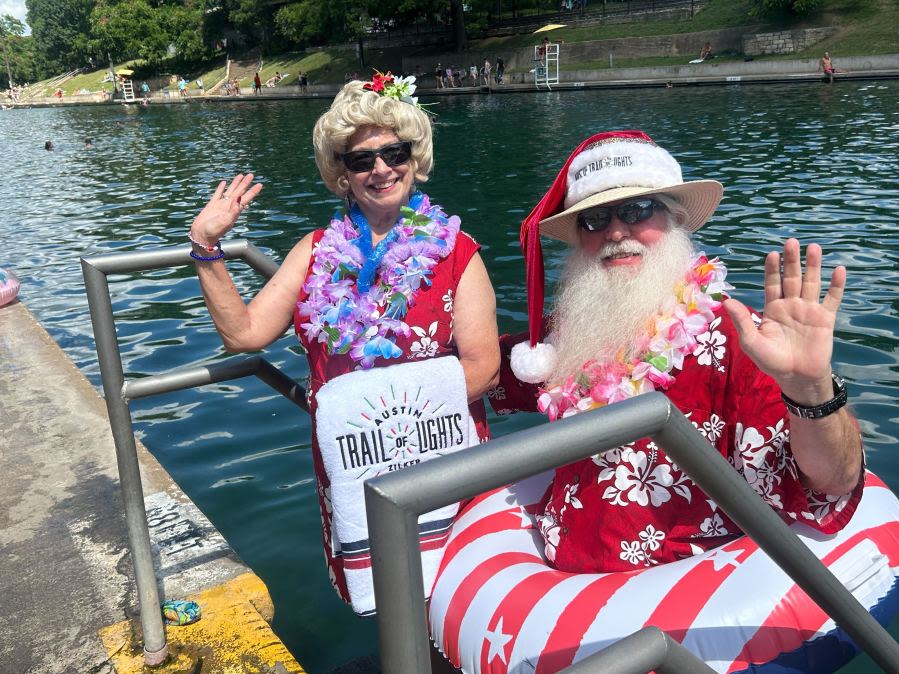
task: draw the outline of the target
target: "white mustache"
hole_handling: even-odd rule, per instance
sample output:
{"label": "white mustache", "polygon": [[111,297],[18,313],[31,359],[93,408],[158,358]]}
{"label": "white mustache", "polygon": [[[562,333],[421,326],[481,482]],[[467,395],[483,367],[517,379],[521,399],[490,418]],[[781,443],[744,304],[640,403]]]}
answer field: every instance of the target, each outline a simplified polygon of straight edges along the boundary
{"label": "white mustache", "polygon": [[603,259],[622,254],[632,254],[643,255],[646,251],[646,246],[632,239],[624,239],[617,242],[611,242],[607,243],[600,249],[599,254],[600,258]]}

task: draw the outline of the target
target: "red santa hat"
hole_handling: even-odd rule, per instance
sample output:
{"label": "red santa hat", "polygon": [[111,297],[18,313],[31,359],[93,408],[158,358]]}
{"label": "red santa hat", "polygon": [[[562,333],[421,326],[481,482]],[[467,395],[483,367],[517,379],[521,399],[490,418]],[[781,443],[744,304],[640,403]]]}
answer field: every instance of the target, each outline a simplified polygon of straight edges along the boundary
{"label": "red santa hat", "polygon": [[713,214],[723,196],[723,186],[715,180],[703,180],[684,182],[679,164],[667,151],[660,147],[646,134],[636,129],[595,134],[583,141],[568,158],[545,195],[521,224],[520,241],[526,264],[526,283],[528,296],[529,344],[521,343],[512,350],[511,367],[521,381],[537,383],[545,382],[555,365],[555,351],[551,344],[543,343],[544,271],[540,234],[573,244],[577,242],[576,216],[580,211],[596,206],[645,195],[661,193],[672,197],[687,211],[687,219],[679,225],[691,232],[701,227]]}

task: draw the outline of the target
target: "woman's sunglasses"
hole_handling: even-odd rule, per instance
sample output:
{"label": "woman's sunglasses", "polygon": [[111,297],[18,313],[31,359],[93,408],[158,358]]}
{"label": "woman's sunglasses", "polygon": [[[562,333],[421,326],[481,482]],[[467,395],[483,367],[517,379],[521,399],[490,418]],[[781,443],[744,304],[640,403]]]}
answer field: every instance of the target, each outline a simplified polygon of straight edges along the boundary
{"label": "woman's sunglasses", "polygon": [[611,222],[613,213],[625,224],[630,225],[641,223],[651,218],[656,208],[665,210],[664,204],[651,198],[642,198],[628,201],[612,206],[599,206],[587,209],[578,213],[576,220],[578,228],[591,232],[599,232],[607,228]]}
{"label": "woman's sunglasses", "polygon": [[401,141],[372,150],[356,150],[337,155],[338,159],[342,160],[347,170],[354,173],[370,172],[374,167],[379,156],[387,166],[393,167],[405,164],[412,158],[412,143],[408,141]]}

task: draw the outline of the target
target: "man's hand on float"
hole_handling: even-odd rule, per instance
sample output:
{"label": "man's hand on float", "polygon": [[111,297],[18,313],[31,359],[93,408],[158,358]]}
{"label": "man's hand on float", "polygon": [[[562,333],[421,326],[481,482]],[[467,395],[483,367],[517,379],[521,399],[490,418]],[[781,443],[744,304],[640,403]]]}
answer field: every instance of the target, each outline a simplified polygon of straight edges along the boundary
{"label": "man's hand on float", "polygon": [[809,244],[806,256],[806,269],[803,277],[800,247],[796,239],[791,238],[784,244],[782,272],[779,252],[770,252],[765,261],[765,303],[762,321],[757,328],[745,306],[732,298],[723,303],[734,323],[743,349],[761,370],[772,376],[787,396],[804,404],[815,405],[828,400],[834,395],[830,376],[835,321],[845,287],[846,271],[841,265],[834,270],[829,289],[821,301],[821,246]]}
{"label": "man's hand on float", "polygon": [[211,199],[197,216],[191,226],[190,233],[194,240],[206,245],[213,246],[229,231],[233,228],[242,211],[252,202],[262,189],[263,185],[259,183],[253,184],[254,175],[250,173],[236,175],[226,188],[226,181],[221,181]]}

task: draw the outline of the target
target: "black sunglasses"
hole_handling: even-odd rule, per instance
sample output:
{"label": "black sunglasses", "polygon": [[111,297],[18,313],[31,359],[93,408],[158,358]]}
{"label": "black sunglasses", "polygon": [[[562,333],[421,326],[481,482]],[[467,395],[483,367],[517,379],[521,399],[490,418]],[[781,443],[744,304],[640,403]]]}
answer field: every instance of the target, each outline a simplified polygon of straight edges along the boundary
{"label": "black sunglasses", "polygon": [[347,170],[354,173],[360,173],[370,171],[374,168],[377,157],[381,158],[387,166],[393,167],[407,163],[412,157],[412,143],[408,141],[401,141],[372,150],[356,150],[337,155],[338,159],[342,160]]}
{"label": "black sunglasses", "polygon": [[641,223],[649,219],[654,213],[655,209],[666,209],[663,203],[650,198],[642,198],[628,201],[612,206],[599,206],[587,209],[577,214],[576,222],[579,228],[589,232],[599,232],[607,228],[611,222],[613,213],[624,223],[630,225]]}

